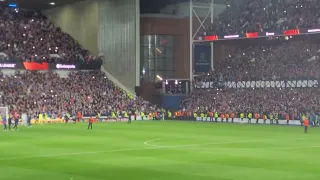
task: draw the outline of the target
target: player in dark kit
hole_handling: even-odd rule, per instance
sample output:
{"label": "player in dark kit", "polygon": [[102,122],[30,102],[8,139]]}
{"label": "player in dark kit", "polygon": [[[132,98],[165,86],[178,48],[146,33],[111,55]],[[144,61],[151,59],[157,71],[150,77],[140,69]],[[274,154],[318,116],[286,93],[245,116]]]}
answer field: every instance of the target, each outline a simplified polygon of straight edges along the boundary
{"label": "player in dark kit", "polygon": [[18,130],[19,119],[17,118],[16,117],[14,121],[14,125],[13,129]]}
{"label": "player in dark kit", "polygon": [[92,115],[89,120],[89,122],[87,130],[89,130],[90,127],[92,131],[92,126],[94,119],[93,121]]}
{"label": "player in dark kit", "polygon": [[68,124],[69,118],[66,114],[64,117],[65,121],[65,124]]}
{"label": "player in dark kit", "polygon": [[5,115],[0,114],[0,117],[2,121],[2,123],[4,127],[4,131],[7,131],[7,120]]}
{"label": "player in dark kit", "polygon": [[128,124],[131,124],[132,119],[131,116],[132,115],[131,111],[129,111],[128,122]]}
{"label": "player in dark kit", "polygon": [[8,120],[8,129],[10,130],[11,129],[12,119],[12,114],[10,114]]}

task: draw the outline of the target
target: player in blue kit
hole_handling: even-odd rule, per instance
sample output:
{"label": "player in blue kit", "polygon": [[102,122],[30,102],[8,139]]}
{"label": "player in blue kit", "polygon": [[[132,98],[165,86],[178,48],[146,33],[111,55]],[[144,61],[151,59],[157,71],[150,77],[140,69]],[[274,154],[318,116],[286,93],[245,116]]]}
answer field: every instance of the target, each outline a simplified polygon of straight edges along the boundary
{"label": "player in blue kit", "polygon": [[0,115],[0,119],[2,122],[4,127],[4,131],[7,131],[7,123],[6,116],[1,114]]}

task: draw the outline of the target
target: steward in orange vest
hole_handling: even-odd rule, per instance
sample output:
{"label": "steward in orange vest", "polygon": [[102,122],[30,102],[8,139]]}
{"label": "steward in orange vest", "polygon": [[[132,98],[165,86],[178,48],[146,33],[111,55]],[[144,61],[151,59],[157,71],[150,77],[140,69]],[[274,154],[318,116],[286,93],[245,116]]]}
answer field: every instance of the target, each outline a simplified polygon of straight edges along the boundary
{"label": "steward in orange vest", "polygon": [[181,111],[177,111],[176,114],[176,118],[174,119],[180,119],[181,117]]}
{"label": "steward in orange vest", "polygon": [[213,112],[209,112],[210,122],[213,121],[213,116],[214,116]]}
{"label": "steward in orange vest", "polygon": [[226,121],[228,124],[229,114],[228,113],[225,114]]}
{"label": "steward in orange vest", "polygon": [[261,114],[257,113],[255,115],[257,125],[259,123],[260,115]]}
{"label": "steward in orange vest", "polygon": [[266,115],[263,115],[264,125],[266,123],[267,117]]}
{"label": "steward in orange vest", "polygon": [[77,122],[81,122],[80,121],[82,118],[82,113],[79,111],[77,114]]}
{"label": "steward in orange vest", "polygon": [[223,122],[225,117],[223,113],[221,113],[220,118],[221,118],[221,122]]}
{"label": "steward in orange vest", "polygon": [[232,123],[234,123],[235,113],[232,112],[230,118],[231,116]]}
{"label": "steward in orange vest", "polygon": [[286,121],[288,125],[289,123],[290,118],[289,114],[286,114]]}

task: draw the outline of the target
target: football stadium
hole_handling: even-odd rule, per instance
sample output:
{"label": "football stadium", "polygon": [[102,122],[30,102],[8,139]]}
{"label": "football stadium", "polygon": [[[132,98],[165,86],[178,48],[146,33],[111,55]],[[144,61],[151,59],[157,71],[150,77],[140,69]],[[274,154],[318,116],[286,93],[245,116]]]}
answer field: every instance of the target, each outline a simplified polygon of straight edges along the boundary
{"label": "football stadium", "polygon": [[320,134],[320,60],[320,1],[313,0],[146,0],[0,0],[0,126],[4,129],[0,133],[0,180],[119,180],[128,179],[151,180],[306,180],[318,180],[320,176],[319,138]]}

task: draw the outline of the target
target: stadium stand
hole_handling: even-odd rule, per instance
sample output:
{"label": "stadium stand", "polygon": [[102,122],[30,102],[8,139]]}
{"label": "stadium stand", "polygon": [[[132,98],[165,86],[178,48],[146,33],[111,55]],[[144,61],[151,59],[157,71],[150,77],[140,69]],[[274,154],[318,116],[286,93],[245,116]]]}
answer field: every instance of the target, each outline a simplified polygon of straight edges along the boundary
{"label": "stadium stand", "polygon": [[297,41],[291,40],[279,40],[280,44],[262,45],[243,47],[239,47],[235,54],[230,54],[224,59],[219,61],[217,58],[216,69],[215,67],[216,73],[222,73],[226,81],[261,80],[268,80],[291,79],[289,80],[298,79],[307,79],[320,77],[318,69],[319,65],[318,61],[319,57],[320,45],[316,42],[311,42],[307,40],[301,40]]}
{"label": "stadium stand", "polygon": [[[310,36],[300,36],[298,40],[281,38],[275,39],[275,43],[263,44],[256,43],[255,45],[245,45],[238,47],[234,54],[227,55],[225,59],[215,59],[215,69],[207,74],[203,74],[195,78],[194,82],[197,87],[191,95],[182,103],[182,107],[188,111],[195,112],[207,112],[209,111],[223,113],[234,113],[238,114],[242,112],[247,113],[249,112],[262,114],[279,113],[283,119],[287,113],[294,117],[300,119],[301,115],[306,113],[315,112],[320,113],[318,93],[320,93],[317,83],[310,86],[306,86],[301,88],[289,87],[284,88],[274,87],[255,88],[253,87],[235,88],[226,87],[226,82],[244,82],[267,81],[299,81],[319,80],[320,75],[319,72],[319,58],[320,46],[318,42],[319,35],[312,35]],[[214,82],[210,87],[200,87],[203,82]]]}
{"label": "stadium stand", "polygon": [[39,12],[37,12],[21,9],[8,8],[0,7],[0,61],[25,61],[71,63],[80,62],[89,62],[92,60],[101,60],[102,57],[98,57],[90,56],[90,53],[80,45],[69,35],[65,33],[58,27],[57,27],[52,23],[43,15]]}
{"label": "stadium stand", "polygon": [[271,30],[285,30],[291,28],[314,28],[319,27],[319,16],[318,9],[320,5],[320,2],[316,0],[309,0],[305,1],[297,0],[246,0],[242,3],[238,4],[230,4],[226,10],[216,19],[213,24],[207,21],[206,26],[209,32],[201,32],[207,35],[220,34],[236,34],[250,32],[261,32]]}
{"label": "stadium stand", "polygon": [[120,114],[124,111],[128,112],[131,111],[148,112],[155,111],[155,107],[150,104],[139,97],[134,97],[128,94],[116,86],[114,83],[107,79],[103,72],[98,71],[74,72],[70,73],[68,77],[64,78],[55,73],[51,72],[44,73],[40,72],[22,72],[17,71],[16,75],[8,76],[1,75],[0,91],[2,92],[0,100],[0,104],[3,106],[9,106],[10,110],[17,109],[24,113],[36,114],[44,112],[58,114],[60,115],[68,113],[75,115],[79,110],[85,116],[95,115],[99,113],[103,116],[111,116],[111,112],[116,112]]}
{"label": "stadium stand", "polygon": [[320,112],[319,102],[320,102],[319,96],[320,92],[319,88],[285,88],[281,89],[277,88],[267,88],[265,89],[236,89],[218,90],[214,89],[198,90],[194,91],[187,99],[182,102],[182,106],[188,111],[199,113],[206,112],[210,112],[229,113],[227,114],[236,113],[237,115],[242,112],[247,114],[248,112],[266,114],[266,115],[279,113],[281,118],[285,119],[285,115],[289,114],[291,117],[299,120],[302,114],[312,111],[318,113]]}
{"label": "stadium stand", "polygon": [[[56,114],[61,117],[68,113],[74,116],[80,111],[85,116],[97,115],[99,113],[103,116],[110,117],[112,112],[122,116],[124,112],[132,111],[149,113],[154,112],[156,107],[139,97],[134,97],[115,85],[112,81],[109,80],[103,72],[97,70],[95,71],[80,71],[72,72],[66,77],[60,77],[58,73],[46,72],[16,71],[15,75],[5,75],[1,73],[0,88],[1,95],[0,100],[1,106],[9,107],[9,111],[13,110],[17,110],[22,113],[32,114],[35,118],[40,113]],[[101,61],[103,57],[99,57],[91,56],[90,53],[74,40],[70,35],[65,33],[48,20],[45,16],[38,12],[30,10],[0,7],[0,62],[27,62],[70,63],[91,63]]]}
{"label": "stadium stand", "polygon": [[[214,58],[214,69],[210,72],[198,75],[194,80],[195,88],[192,94],[185,99],[181,104],[183,110],[200,114],[209,112],[228,113],[236,113],[239,118],[239,113],[257,113],[266,115],[273,114],[279,114],[283,120],[288,113],[292,119],[300,119],[302,114],[311,113],[320,113],[319,100],[318,96],[320,92],[317,83],[313,85],[300,88],[290,87],[283,88],[277,87],[271,87],[257,88],[251,87],[234,88],[226,87],[227,82],[281,81],[294,81],[299,80],[304,81],[315,80],[319,80],[319,56],[320,50],[319,35],[302,35],[304,36],[291,37],[291,36],[249,40],[242,44],[236,43],[236,50],[226,54],[225,58]],[[209,31],[203,32],[205,35],[224,34],[271,31],[301,28],[315,28],[319,27],[319,14],[316,10],[319,8],[320,2],[313,0],[304,1],[298,0],[279,1],[277,0],[250,0],[238,5],[232,4],[227,8],[213,24],[207,23]],[[212,82],[211,86],[202,87],[200,85],[206,82]]]}
{"label": "stadium stand", "polygon": [[303,36],[285,39],[280,37],[274,40],[260,40],[250,44],[245,44],[238,46],[234,52],[231,52],[221,59],[217,58],[215,59],[214,70],[205,74],[200,75],[195,78],[195,83],[199,82],[220,81],[247,81],[270,80],[315,80],[319,79],[320,75],[318,70],[319,66],[319,61],[320,45],[318,42],[320,35],[312,35],[310,36]]}

